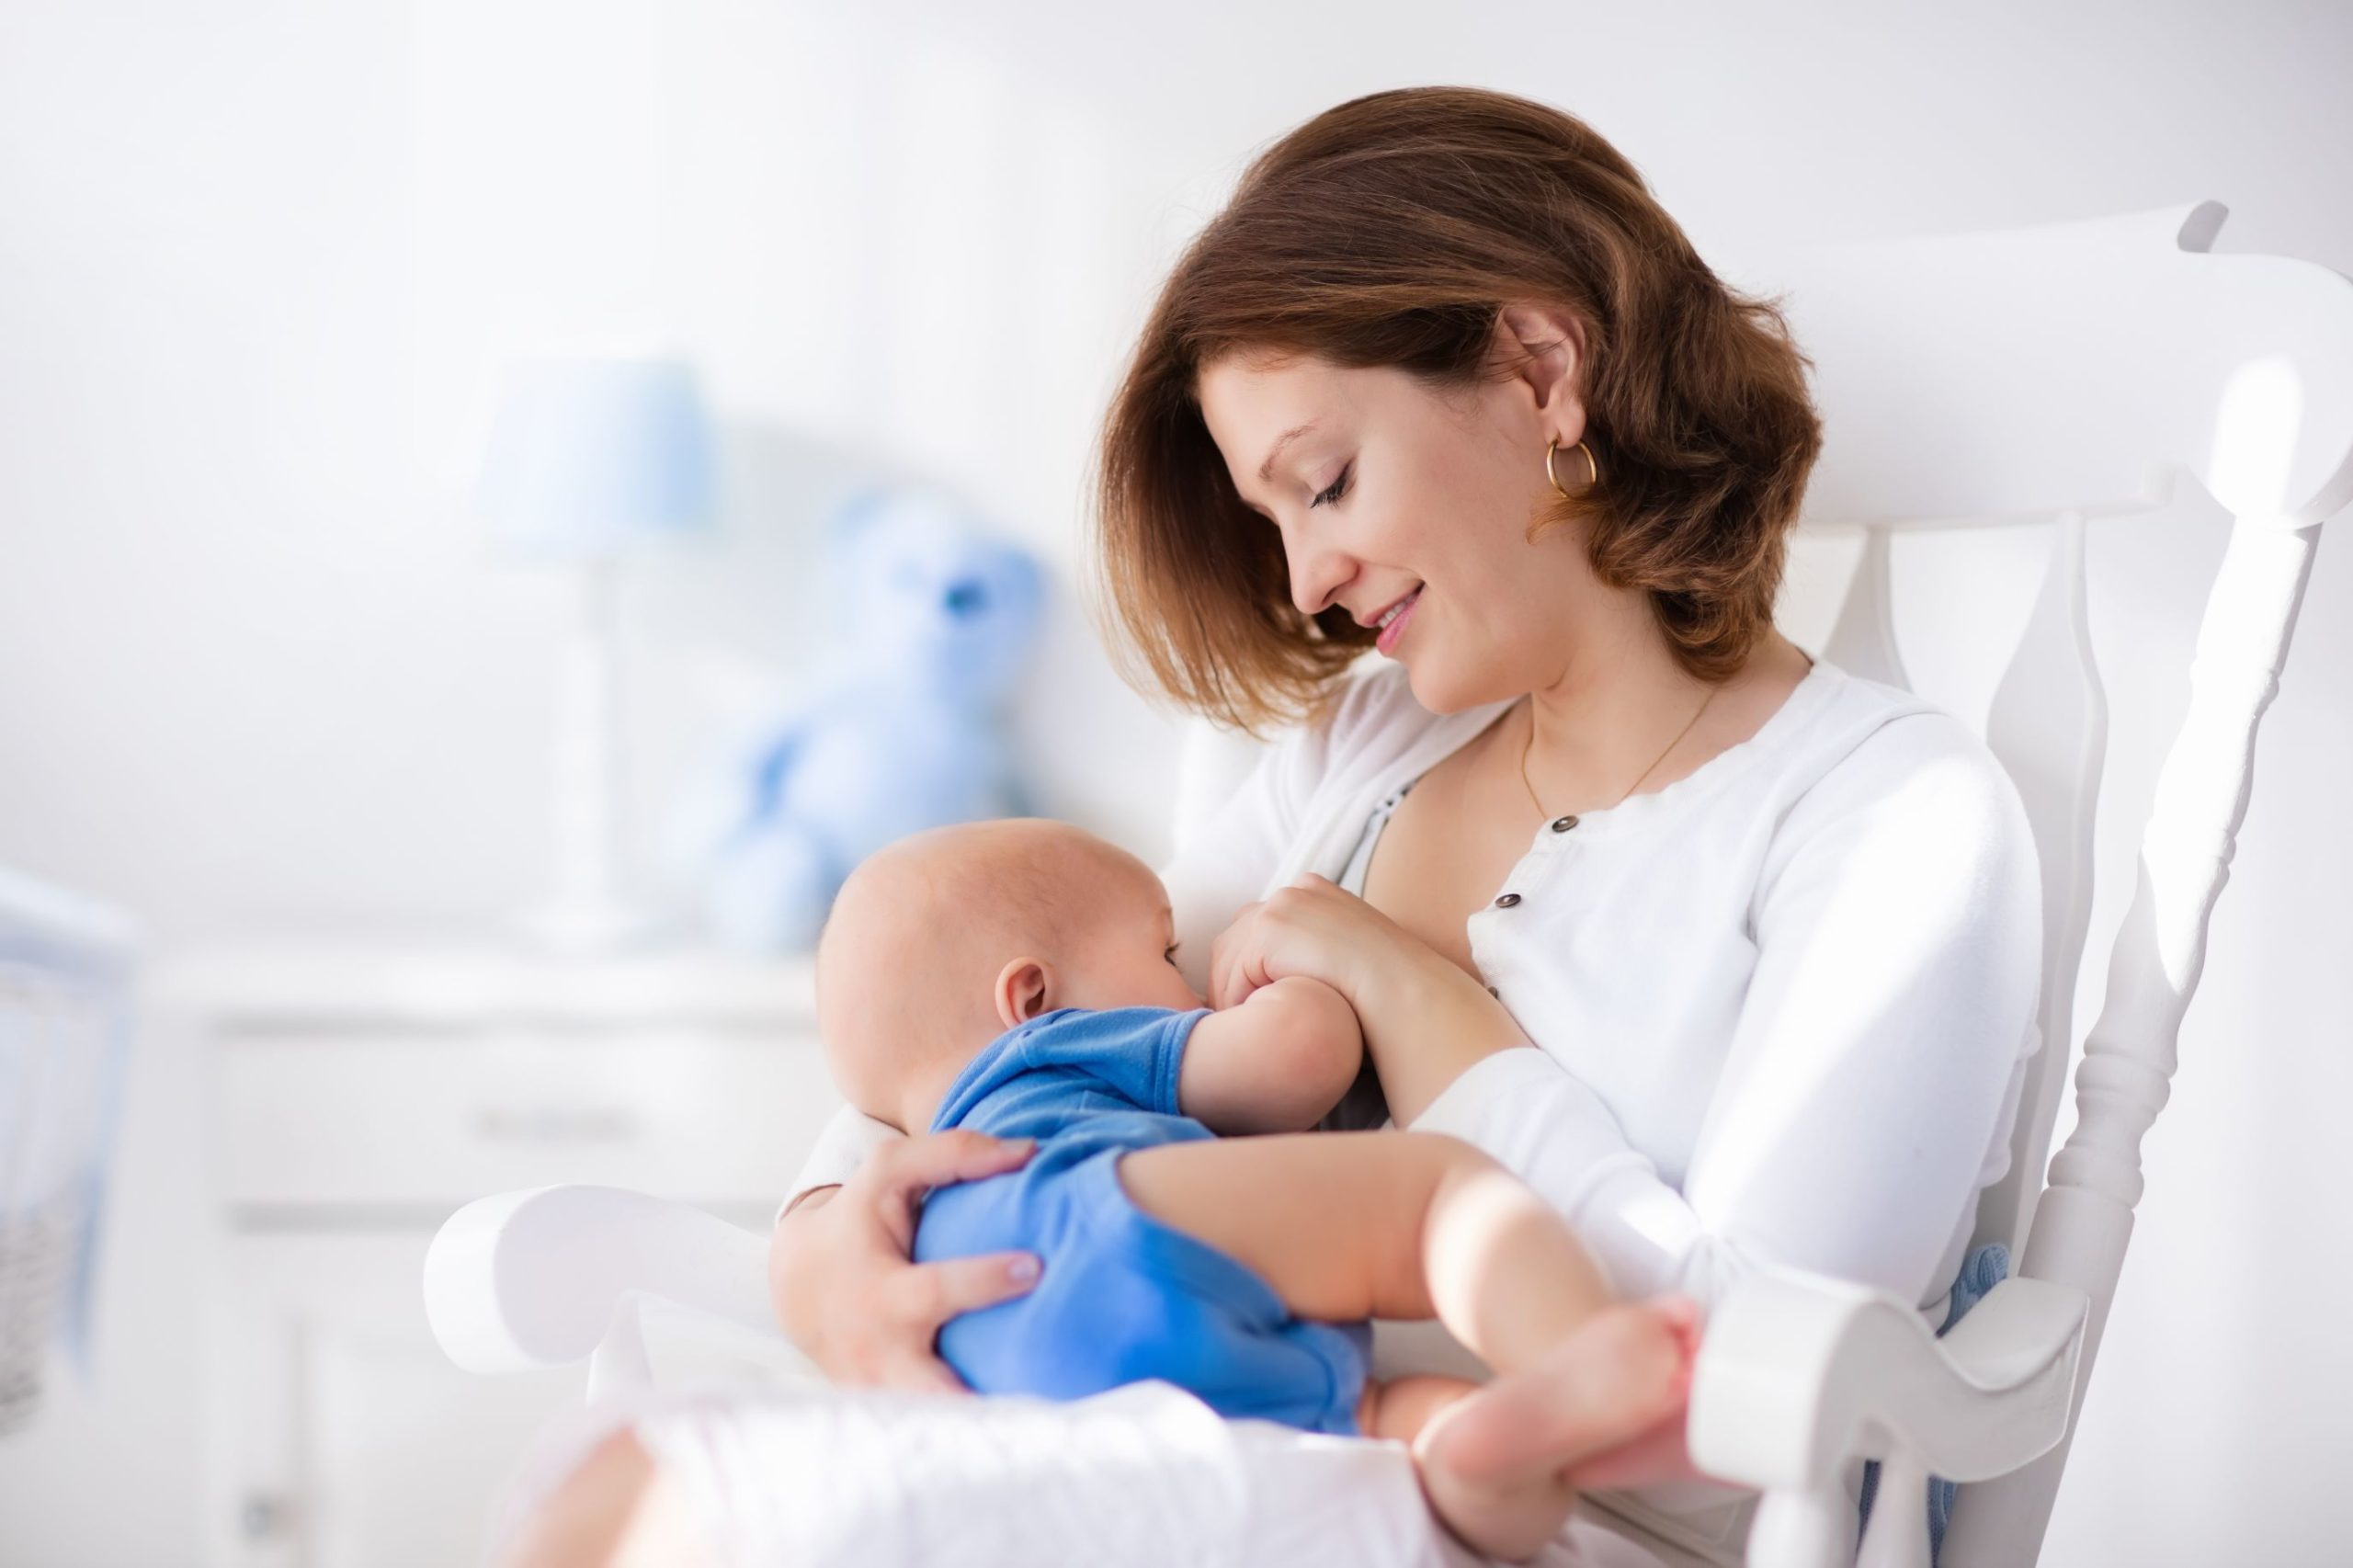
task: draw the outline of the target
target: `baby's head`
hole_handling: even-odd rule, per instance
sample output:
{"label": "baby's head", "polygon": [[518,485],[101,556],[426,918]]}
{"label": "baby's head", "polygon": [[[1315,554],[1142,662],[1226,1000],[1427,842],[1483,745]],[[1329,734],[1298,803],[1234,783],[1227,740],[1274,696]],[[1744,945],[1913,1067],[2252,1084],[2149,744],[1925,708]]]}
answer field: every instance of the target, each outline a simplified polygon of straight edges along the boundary
{"label": "baby's head", "polygon": [[956,1075],[990,1040],[1030,1018],[1054,1009],[1149,1006],[1188,1010],[1204,1006],[1169,956],[1176,940],[1167,896],[1154,872],[1137,858],[1081,829],[1049,818],[1006,818],[935,827],[894,841],[860,861],[835,894],[814,960],[819,1028],[836,1085],[858,1109],[908,1132],[924,1131]]}

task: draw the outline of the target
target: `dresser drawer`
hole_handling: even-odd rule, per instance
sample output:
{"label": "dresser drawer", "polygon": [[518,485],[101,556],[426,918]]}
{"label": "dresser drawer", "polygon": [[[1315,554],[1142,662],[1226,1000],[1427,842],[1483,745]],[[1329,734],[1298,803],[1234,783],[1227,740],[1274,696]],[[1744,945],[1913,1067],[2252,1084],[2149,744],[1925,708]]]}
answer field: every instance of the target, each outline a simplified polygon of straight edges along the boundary
{"label": "dresser drawer", "polygon": [[813,1034],[644,1028],[536,1032],[519,1029],[238,1034],[218,1037],[222,1175],[227,1201],[242,1209],[382,1208],[444,1211],[491,1192],[560,1182],[608,1184],[710,1204],[771,1204],[780,1197],[824,1121],[838,1105]]}

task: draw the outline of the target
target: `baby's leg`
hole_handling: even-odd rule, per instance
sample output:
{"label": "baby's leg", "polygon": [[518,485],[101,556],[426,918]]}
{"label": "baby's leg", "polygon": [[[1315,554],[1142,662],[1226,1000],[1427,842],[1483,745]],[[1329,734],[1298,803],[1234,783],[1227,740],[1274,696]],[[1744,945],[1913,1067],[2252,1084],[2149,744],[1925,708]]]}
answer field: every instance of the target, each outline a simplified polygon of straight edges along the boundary
{"label": "baby's leg", "polygon": [[[1384,1381],[1368,1378],[1358,1408],[1358,1426],[1367,1437],[1420,1447],[1421,1433],[1444,1413],[1447,1430],[1443,1452],[1430,1454],[1461,1482],[1498,1489],[1557,1475],[1580,1490],[1640,1486],[1664,1480],[1699,1478],[1684,1444],[1684,1407],[1678,1402],[1655,1426],[1596,1451],[1594,1412],[1614,1410],[1618,1400],[1586,1386],[1597,1374],[1644,1380],[1645,1346],[1624,1365],[1607,1365],[1591,1342],[1574,1335],[1553,1367],[1544,1362],[1484,1385],[1451,1376],[1413,1373]],[[1684,1298],[1662,1297],[1642,1304],[1688,1339],[1686,1364],[1697,1352],[1696,1310]]]}
{"label": "baby's leg", "polygon": [[[1501,1374],[1529,1365],[1551,1351],[1552,1361],[1634,1358],[1618,1375],[1586,1379],[1596,1403],[1582,1414],[1596,1452],[1633,1437],[1669,1414],[1681,1392],[1672,1337],[1642,1306],[1616,1303],[1599,1269],[1566,1223],[1536,1195],[1485,1155],[1453,1138],[1394,1131],[1279,1135],[1164,1145],[1123,1156],[1119,1168],[1124,1188],[1143,1211],[1227,1253],[1263,1277],[1298,1317],[1323,1320],[1436,1317]],[[1443,1414],[1422,1425],[1414,1445],[1426,1490],[1449,1525],[1480,1550],[1506,1558],[1529,1555],[1556,1531],[1575,1496],[1553,1473],[1474,1481],[1449,1460]]]}
{"label": "baby's leg", "polygon": [[1368,1377],[1357,1411],[1358,1427],[1367,1437],[1413,1443],[1440,1410],[1477,1391],[1480,1385],[1460,1378],[1435,1374],[1411,1374],[1383,1382]]}
{"label": "baby's leg", "polygon": [[1583,1244],[1542,1199],[1481,1152],[1452,1137],[1384,1131],[1258,1136],[1162,1145],[1123,1156],[1119,1176],[1131,1199],[1146,1212],[1224,1251],[1263,1276],[1299,1317],[1322,1320],[1436,1318],[1499,1373],[1529,1364],[1613,1300],[1607,1282]]}

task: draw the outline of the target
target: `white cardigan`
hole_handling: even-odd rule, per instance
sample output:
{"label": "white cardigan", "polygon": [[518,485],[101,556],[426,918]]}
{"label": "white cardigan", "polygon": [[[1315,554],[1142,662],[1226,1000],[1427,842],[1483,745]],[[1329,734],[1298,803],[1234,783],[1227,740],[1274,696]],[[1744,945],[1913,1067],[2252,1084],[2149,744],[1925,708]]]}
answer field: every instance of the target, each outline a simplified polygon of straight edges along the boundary
{"label": "white cardigan", "polygon": [[[2038,862],[2023,807],[2005,769],[1964,722],[1913,695],[1818,661],[1757,733],[1667,785],[1579,817],[1563,832],[1542,824],[1495,892],[1520,895],[1469,917],[1473,960],[1538,1049],[1505,1051],[1469,1068],[1412,1125],[1464,1138],[1517,1172],[1569,1220],[1626,1296],[1679,1290],[1710,1307],[1759,1263],[1782,1263],[1881,1286],[1919,1305],[1936,1330],[1972,1228],[1976,1192],[2003,1176],[2027,1058],[2037,1048],[2041,915]],[[1185,971],[1199,988],[1211,942],[1237,909],[1312,870],[1338,881],[1375,806],[1483,731],[1511,699],[1435,717],[1413,698],[1402,665],[1381,659],[1352,667],[1342,700],[1324,725],[1287,730],[1223,802],[1196,818],[1160,873],[1173,902]],[[829,1125],[788,1197],[844,1179],[888,1129],[845,1108]]]}

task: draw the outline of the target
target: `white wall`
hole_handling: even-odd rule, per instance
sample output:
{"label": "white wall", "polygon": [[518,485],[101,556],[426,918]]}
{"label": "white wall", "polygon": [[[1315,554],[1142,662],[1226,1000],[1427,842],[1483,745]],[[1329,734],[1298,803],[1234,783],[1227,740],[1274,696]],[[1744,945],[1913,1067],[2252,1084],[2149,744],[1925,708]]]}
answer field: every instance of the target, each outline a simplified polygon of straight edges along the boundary
{"label": "white wall", "polygon": [[[487,556],[458,492],[494,357],[555,329],[669,336],[699,357],[725,426],[733,500],[725,552],[651,563],[631,579],[640,812],[657,806],[693,740],[713,670],[786,667],[806,650],[793,551],[830,484],[874,465],[954,483],[1051,555],[1063,593],[1020,724],[1051,809],[1156,854],[1173,731],[1104,669],[1076,596],[1087,446],[1121,350],[1160,271],[1257,145],[1346,96],[1405,82],[1472,82],[1555,101],[1616,140],[1710,256],[1802,239],[2026,222],[2218,197],[2234,210],[2218,249],[2294,254],[2353,271],[2353,208],[2343,183],[2353,12],[2304,6],[2005,5],[1942,14],[1890,7],[1487,6],[1467,17],[1392,3],[1103,8],[1053,4],[814,6],[350,0],[331,7],[0,0],[0,859],[128,904],[162,947],[303,924],[485,935],[534,885],[561,585]],[[2255,808],[2220,907],[2171,1104],[2150,1141],[2143,1219],[2050,1539],[2053,1562],[2318,1562],[2333,1531],[2353,1357],[2328,1308],[2352,1289],[2334,1127],[2353,1096],[2353,988],[2339,890],[2353,880],[2342,784],[2353,768],[2353,540],[2322,546],[2286,681],[2263,729]],[[2114,701],[2099,891],[2079,1031],[2089,1023],[2158,754],[2182,708],[2190,634],[2222,541],[2219,513],[2194,494],[2163,515],[2097,527],[2094,633]],[[116,1561],[163,1562],[182,1482],[159,1475]],[[131,1136],[160,1138],[189,1064],[151,1058],[133,1094]],[[23,1439],[0,1446],[0,1556],[41,1459]],[[1991,674],[1923,653],[1915,674],[1974,716]],[[1899,559],[1899,595],[1966,569],[1938,544]],[[129,1190],[115,1250],[139,1245],[165,1210]],[[152,1373],[168,1356],[150,1344],[117,1362]]]}

